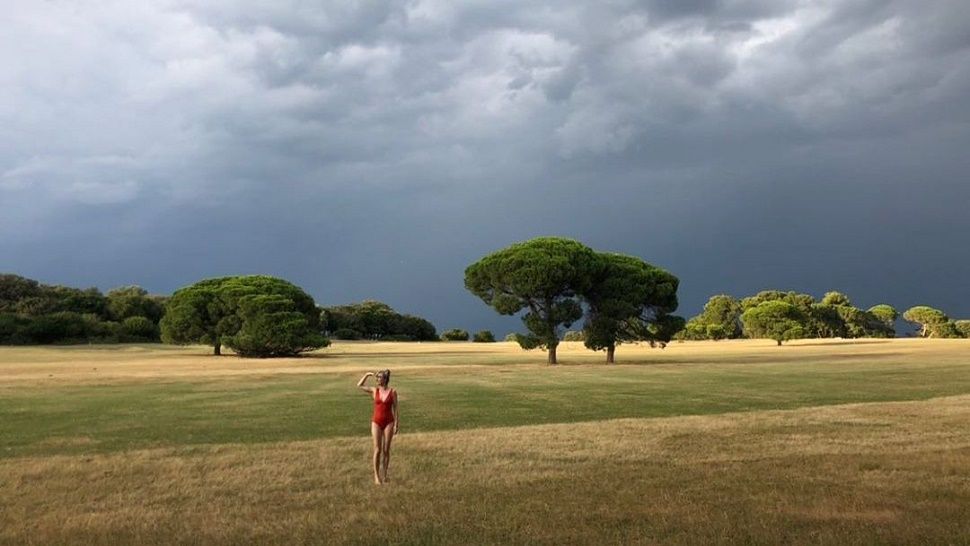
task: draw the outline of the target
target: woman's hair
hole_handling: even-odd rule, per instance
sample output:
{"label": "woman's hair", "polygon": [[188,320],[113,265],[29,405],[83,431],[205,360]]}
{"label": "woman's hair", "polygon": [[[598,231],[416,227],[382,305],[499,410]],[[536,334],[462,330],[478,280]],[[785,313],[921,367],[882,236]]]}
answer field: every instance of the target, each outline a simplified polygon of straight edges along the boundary
{"label": "woman's hair", "polygon": [[384,369],[379,371],[378,370],[377,376],[379,380],[382,376],[384,379],[384,383],[385,385],[389,384],[391,373],[389,369]]}

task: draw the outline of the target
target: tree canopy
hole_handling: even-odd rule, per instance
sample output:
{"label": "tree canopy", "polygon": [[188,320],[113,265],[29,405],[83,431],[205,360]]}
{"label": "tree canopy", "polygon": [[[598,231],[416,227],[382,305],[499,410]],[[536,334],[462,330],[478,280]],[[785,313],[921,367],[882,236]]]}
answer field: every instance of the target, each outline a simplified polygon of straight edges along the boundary
{"label": "tree canopy", "polygon": [[4,274],[0,276],[0,344],[97,343],[138,342],[159,342],[158,323],[163,311],[163,297],[150,295],[143,288],[132,286],[113,290],[104,295],[96,288],[83,289],[48,285],[18,275]]}
{"label": "tree canopy", "polygon": [[214,354],[221,354],[221,346],[226,345],[242,356],[256,356],[263,357],[296,355],[301,352],[327,346],[329,342],[322,332],[320,324],[320,313],[311,297],[298,287],[284,280],[269,276],[251,275],[207,279],[176,291],[168,302],[165,315],[161,322],[162,340],[171,343],[204,343],[212,346]]}
{"label": "tree canopy", "polygon": [[742,324],[740,318],[742,313],[740,302],[728,295],[723,294],[712,296],[705,305],[701,313],[689,320],[686,324],[680,337],[684,339],[710,339],[714,340],[739,338],[743,336]]}
{"label": "tree canopy", "polygon": [[753,338],[767,338],[775,340],[779,346],[784,341],[806,337],[804,327],[805,317],[798,307],[782,299],[766,300],[754,306],[750,306],[742,315],[742,320],[746,334]]}
{"label": "tree canopy", "polygon": [[927,306],[920,305],[912,307],[905,311],[902,316],[907,321],[916,324],[918,328],[918,335],[921,337],[947,337],[939,334],[944,333],[946,329],[944,325],[948,323],[949,319],[945,313],[937,309]]}
{"label": "tree canopy", "polygon": [[616,345],[631,341],[666,342],[670,340],[672,324],[667,317],[678,307],[677,292],[679,281],[675,276],[636,257],[612,253],[597,253],[592,279],[582,296],[589,310],[583,327],[585,347],[595,350],[607,350],[607,363],[613,363]]}
{"label": "tree canopy", "polygon": [[541,237],[513,245],[488,255],[465,269],[465,287],[502,315],[514,315],[526,309],[522,319],[529,333],[518,338],[523,346],[540,346],[548,349],[548,363],[557,364],[556,348],[559,342],[559,333],[563,327],[568,327],[582,317],[583,311],[579,298],[590,286],[596,264],[596,255],[591,249],[574,240],[554,237]]}

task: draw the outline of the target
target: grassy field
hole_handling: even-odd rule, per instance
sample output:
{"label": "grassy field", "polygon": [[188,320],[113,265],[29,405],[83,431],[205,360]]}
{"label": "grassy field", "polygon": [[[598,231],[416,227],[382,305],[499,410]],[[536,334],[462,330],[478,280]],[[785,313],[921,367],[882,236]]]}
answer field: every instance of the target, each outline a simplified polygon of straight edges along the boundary
{"label": "grassy field", "polygon": [[[854,342],[797,342],[785,347],[758,341],[674,344],[663,350],[623,345],[613,367],[600,363],[604,356],[570,343],[560,349],[561,366],[547,367],[542,353],[527,353],[510,344],[417,344],[343,343],[300,359],[258,360],[206,356],[206,348],[151,346],[0,348],[0,543],[350,543],[684,543],[970,544],[970,342],[963,340],[874,340]],[[400,394],[402,423],[391,460],[391,485],[373,486],[368,470],[370,401],[353,387],[364,370],[391,367]]]}

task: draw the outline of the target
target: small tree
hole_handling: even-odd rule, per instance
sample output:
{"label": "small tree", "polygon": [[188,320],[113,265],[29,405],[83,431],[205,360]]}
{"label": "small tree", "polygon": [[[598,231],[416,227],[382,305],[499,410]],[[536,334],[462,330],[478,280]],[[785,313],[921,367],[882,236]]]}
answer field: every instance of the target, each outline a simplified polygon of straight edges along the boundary
{"label": "small tree", "polygon": [[957,320],[953,322],[954,328],[958,331],[961,336],[965,338],[970,338],[970,320]]}
{"label": "small tree", "polygon": [[496,341],[494,334],[488,330],[481,330],[483,331],[476,332],[473,337],[473,342],[487,343],[491,343]]}
{"label": "small tree", "polygon": [[697,316],[687,321],[682,329],[674,336],[679,340],[696,341],[709,339],[708,327],[704,323],[699,321]]}
{"label": "small tree", "polygon": [[449,329],[442,333],[441,339],[445,341],[468,341],[470,336],[468,331],[461,329]]}
{"label": "small tree", "polygon": [[153,341],[157,342],[159,339],[159,329],[157,325],[147,317],[141,316],[132,316],[121,321],[122,329],[126,338],[139,341]]}
{"label": "small tree", "polygon": [[705,305],[701,313],[689,320],[687,328],[691,331],[686,335],[691,339],[712,339],[716,340],[728,338],[733,339],[742,337],[742,328],[740,317],[742,311],[740,303],[734,298],[728,295],[722,294],[712,296]]}
{"label": "small tree", "polygon": [[557,364],[556,349],[559,343],[560,328],[568,327],[582,316],[583,312],[578,297],[590,284],[592,269],[596,259],[592,250],[577,241],[552,237],[543,237],[515,244],[487,256],[465,269],[465,287],[501,314],[512,315],[527,310],[522,320],[533,338],[527,344],[537,339],[538,345],[548,348],[548,364]]}
{"label": "small tree", "polygon": [[878,304],[868,309],[868,312],[885,325],[886,329],[892,332],[891,337],[895,336],[895,323],[899,316],[899,314],[895,308],[887,304]]}
{"label": "small tree", "polygon": [[754,307],[750,308],[742,314],[742,320],[745,332],[750,338],[767,338],[775,340],[779,346],[785,341],[805,337],[804,316],[795,306],[787,302],[779,300],[767,300]]}
{"label": "small tree", "polygon": [[934,333],[942,327],[940,325],[947,323],[949,319],[943,312],[937,309],[926,306],[914,306],[903,313],[904,320],[916,324],[919,329],[919,337],[934,337]]}
{"label": "small tree", "polygon": [[951,321],[944,322],[932,325],[930,329],[930,337],[941,338],[939,339],[952,338],[959,338],[964,337],[957,327],[955,322]]}

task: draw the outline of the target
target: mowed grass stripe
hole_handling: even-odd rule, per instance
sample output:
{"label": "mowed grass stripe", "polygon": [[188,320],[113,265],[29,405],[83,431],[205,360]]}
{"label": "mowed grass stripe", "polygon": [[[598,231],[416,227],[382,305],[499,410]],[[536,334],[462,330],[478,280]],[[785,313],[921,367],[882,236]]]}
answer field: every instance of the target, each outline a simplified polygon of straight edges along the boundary
{"label": "mowed grass stripe", "polygon": [[[762,362],[765,347],[733,344],[720,363],[627,365],[584,364],[556,367],[533,363],[499,366],[451,366],[435,369],[421,367],[436,360],[427,347],[400,345],[384,364],[396,368],[392,383],[400,390],[403,431],[408,432],[575,422],[793,408],[847,403],[922,399],[970,393],[970,366],[963,362],[969,345],[947,345],[930,360],[893,348],[874,354],[870,346],[828,347],[856,359],[825,361],[815,348],[774,348],[778,355],[802,354],[804,361]],[[0,457],[105,452],[156,447],[210,444],[277,442],[369,434],[370,401],[353,387],[363,370],[319,373],[207,376],[206,362],[238,367],[240,359],[203,359],[198,378],[114,380],[105,384],[9,383],[0,398]],[[440,344],[450,362],[455,346]],[[128,351],[120,351],[116,357],[123,368]],[[111,368],[114,362],[105,357],[99,366]],[[409,359],[401,355],[411,347],[417,347]],[[660,351],[635,353],[630,356],[655,355]],[[333,361],[339,366],[348,365],[337,357]],[[702,352],[700,359],[715,358]]]}
{"label": "mowed grass stripe", "polygon": [[968,544],[970,527],[970,395],[917,402],[879,403],[713,415],[418,433],[399,437],[389,486],[376,487],[368,480],[368,440],[361,438],[140,450],[123,453],[9,458],[0,464],[0,543],[36,544],[217,544],[240,543],[281,544],[629,544],[662,542],[672,544]]}

